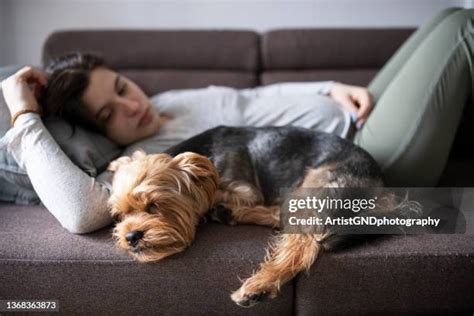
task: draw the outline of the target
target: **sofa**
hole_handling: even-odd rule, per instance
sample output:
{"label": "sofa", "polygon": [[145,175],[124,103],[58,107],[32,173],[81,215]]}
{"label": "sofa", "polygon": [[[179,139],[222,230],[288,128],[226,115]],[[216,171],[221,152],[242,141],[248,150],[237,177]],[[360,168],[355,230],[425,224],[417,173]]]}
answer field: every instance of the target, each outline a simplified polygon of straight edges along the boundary
{"label": "sofa", "polygon": [[[465,234],[438,234],[385,236],[340,252],[323,254],[308,272],[302,273],[283,287],[278,298],[249,309],[238,307],[229,298],[230,293],[239,287],[241,279],[248,277],[264,257],[266,244],[273,233],[270,229],[251,225],[232,227],[211,223],[200,225],[194,244],[188,250],[157,263],[139,264],[116,248],[111,237],[111,226],[87,235],[75,235],[66,231],[42,205],[19,205],[0,203],[0,299],[54,299],[58,301],[60,314],[95,315],[138,315],[142,314],[191,315],[233,315],[424,314],[472,314],[474,310],[474,237],[472,231]],[[105,57],[109,65],[138,83],[150,95],[171,89],[206,87],[212,84],[244,88],[286,81],[335,80],[351,84],[366,85],[414,29],[283,29],[260,33],[242,30],[71,30],[55,32],[48,37],[43,48],[43,61],[73,50],[100,52]],[[469,149],[472,145],[471,108],[467,108],[439,186],[472,186],[474,171]]]}

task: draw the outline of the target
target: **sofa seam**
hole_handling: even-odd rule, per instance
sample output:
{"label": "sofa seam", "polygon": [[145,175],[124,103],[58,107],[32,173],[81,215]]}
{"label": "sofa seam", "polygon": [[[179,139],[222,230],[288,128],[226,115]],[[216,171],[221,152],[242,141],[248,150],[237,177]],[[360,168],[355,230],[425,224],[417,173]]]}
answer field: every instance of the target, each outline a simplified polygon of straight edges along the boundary
{"label": "sofa seam", "polygon": [[[79,264],[112,263],[117,263],[121,264],[126,263],[130,263],[134,264],[138,266],[145,266],[133,260],[106,260],[102,259],[92,260],[60,260],[44,259],[46,260],[38,259],[0,259],[0,265],[8,265],[18,263],[43,263],[66,264]],[[416,256],[416,257],[431,258],[443,258],[447,257],[464,258],[474,258],[474,252],[470,253],[462,254],[451,253],[435,254],[422,254],[418,252],[409,253],[398,255],[392,255],[378,256],[374,255],[357,257],[349,257],[345,256],[339,258],[332,256],[332,259],[339,260],[374,260],[392,258],[410,258]],[[211,260],[207,259],[204,261],[230,261],[228,260]],[[198,261],[202,261],[201,259],[197,259]]]}

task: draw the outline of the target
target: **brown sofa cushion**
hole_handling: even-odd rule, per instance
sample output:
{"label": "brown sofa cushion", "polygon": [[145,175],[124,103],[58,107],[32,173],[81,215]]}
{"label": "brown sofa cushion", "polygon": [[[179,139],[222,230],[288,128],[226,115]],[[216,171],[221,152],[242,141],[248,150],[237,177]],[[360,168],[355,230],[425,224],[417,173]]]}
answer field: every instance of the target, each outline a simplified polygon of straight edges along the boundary
{"label": "brown sofa cushion", "polygon": [[295,303],[296,315],[350,315],[355,313],[362,315],[402,315],[423,314],[430,315],[463,313],[468,314],[474,310],[474,303],[472,299],[474,279],[472,271],[474,263],[474,247],[472,231],[470,235],[453,234],[449,235],[417,235],[384,237],[353,248],[329,255],[322,255],[320,259],[310,270],[309,274],[300,274],[295,281],[296,294]]}
{"label": "brown sofa cushion", "polygon": [[240,285],[237,277],[244,278],[250,275],[264,256],[264,249],[271,234],[270,229],[254,226],[241,226],[231,227],[210,223],[199,227],[196,241],[187,251],[154,264],[138,264],[114,247],[109,228],[87,235],[72,235],[62,228],[44,207],[27,207],[0,203],[0,230],[2,234],[0,241],[0,298],[30,298],[59,299],[62,313],[98,314],[132,313],[195,314],[216,314],[289,315],[293,313],[300,315],[327,314],[388,314],[470,312],[474,307],[472,297],[474,244],[471,235],[429,235],[384,237],[341,252],[321,255],[308,274],[302,272],[296,280],[283,287],[281,295],[269,303],[260,304],[250,310],[240,308],[231,302],[228,294]]}
{"label": "brown sofa cushion", "polygon": [[145,91],[149,96],[170,89],[204,87],[210,84],[233,86],[239,88],[246,88],[258,84],[256,72],[259,66],[259,34],[249,31],[190,31],[124,30],[93,31],[60,31],[49,36],[45,43],[43,53],[43,63],[47,64],[52,58],[76,50],[100,53],[105,59],[110,67],[131,76]]}
{"label": "brown sofa cushion", "polygon": [[316,81],[333,80],[346,83],[365,86],[369,84],[377,72],[393,54],[396,50],[413,31],[413,29],[294,29],[290,30],[274,30],[263,34],[261,42],[262,62],[262,71],[260,79],[262,85],[288,81]]}
{"label": "brown sofa cushion", "polygon": [[107,315],[140,314],[188,315],[192,314],[223,315],[289,315],[293,311],[293,287],[291,283],[284,287],[282,295],[270,304],[261,304],[250,310],[239,307],[232,302],[229,295],[240,286],[239,278],[249,277],[265,254],[265,246],[271,233],[270,229],[253,226],[241,226],[231,227],[210,223],[199,228],[195,243],[186,251],[157,263],[141,264],[134,261],[125,254],[116,249],[111,238],[110,228],[86,235],[73,235],[63,229],[46,209],[40,206],[28,207],[0,203],[0,299],[58,299],[61,314]]}
{"label": "brown sofa cushion", "polygon": [[264,70],[299,69],[338,69],[371,68],[376,69],[381,68],[388,59],[403,42],[413,31],[413,29],[304,29],[293,29],[291,30],[275,30],[263,34],[261,43],[262,59],[262,66]]}

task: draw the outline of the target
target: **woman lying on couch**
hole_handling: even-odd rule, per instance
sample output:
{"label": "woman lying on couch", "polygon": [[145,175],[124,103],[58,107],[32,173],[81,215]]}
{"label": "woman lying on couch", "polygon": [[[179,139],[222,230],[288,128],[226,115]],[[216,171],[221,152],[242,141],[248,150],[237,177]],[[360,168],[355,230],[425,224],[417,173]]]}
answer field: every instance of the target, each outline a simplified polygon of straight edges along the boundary
{"label": "woman lying on couch", "polygon": [[[355,135],[355,142],[370,152],[384,169],[390,184],[419,185],[435,185],[445,163],[465,103],[471,92],[471,74],[473,39],[471,21],[473,10],[450,9],[443,12],[417,31],[402,47],[376,77],[369,87],[377,106],[369,118],[372,107],[370,95],[366,89],[331,82],[280,84],[261,88],[238,90],[223,87],[165,92],[149,100],[137,85],[104,66],[100,60],[91,56],[78,54],[57,61],[49,68],[49,78],[39,70],[26,67],[2,83],[3,92],[14,122],[15,138],[11,147],[17,153],[43,203],[65,228],[74,233],[86,233],[107,225],[112,222],[106,208],[110,175],[106,172],[95,179],[88,176],[63,153],[45,128],[39,116],[40,107],[27,82],[46,87],[44,112],[60,115],[79,124],[100,132],[119,145],[135,144],[127,149],[126,154],[138,146],[149,152],[158,152],[186,138],[217,125],[249,125],[258,126],[291,124],[325,131],[348,137],[351,115],[359,128],[364,125]],[[321,97],[326,94],[333,98]]]}
{"label": "woman lying on couch", "polygon": [[10,149],[14,151],[16,143],[19,153],[14,156],[20,158],[38,195],[43,203],[68,230],[75,232],[89,232],[112,222],[106,210],[106,202],[108,198],[109,174],[105,173],[96,180],[74,165],[58,146],[39,117],[40,106],[27,85],[47,86],[43,98],[43,110],[47,114],[59,115],[79,125],[101,133],[120,146],[128,146],[124,154],[129,154],[139,147],[150,153],[161,152],[173,145],[210,128],[220,125],[240,126],[293,125],[334,133],[342,137],[347,136],[350,126],[350,115],[341,109],[338,103],[323,95],[328,94],[343,100],[356,111],[358,103],[364,104],[359,109],[367,113],[359,117],[365,118],[371,108],[370,97],[366,89],[331,82],[279,84],[260,88],[239,90],[225,87],[171,91],[159,94],[149,99],[135,83],[105,66],[101,59],[92,55],[77,53],[56,59],[47,68],[47,75],[37,68],[25,67],[3,82],[3,91],[14,122],[14,129],[19,131],[10,141]]}

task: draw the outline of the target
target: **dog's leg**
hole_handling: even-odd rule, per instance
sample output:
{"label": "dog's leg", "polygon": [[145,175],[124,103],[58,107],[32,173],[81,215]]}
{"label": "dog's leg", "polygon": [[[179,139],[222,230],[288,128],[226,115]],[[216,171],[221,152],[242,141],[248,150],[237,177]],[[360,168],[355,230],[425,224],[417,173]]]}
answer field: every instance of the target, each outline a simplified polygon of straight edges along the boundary
{"label": "dog's leg", "polygon": [[215,200],[215,204],[227,204],[238,207],[243,206],[252,206],[260,204],[263,204],[263,197],[260,191],[252,184],[242,181],[233,181],[228,183],[221,183],[218,190]]}
{"label": "dog's leg", "polygon": [[[323,239],[323,235],[311,233],[299,234],[284,234],[276,236],[269,249],[264,262],[260,264],[260,269],[252,276],[245,281],[240,288],[231,295],[232,300],[241,306],[249,307],[267,298],[274,298],[283,284],[290,280],[303,270],[308,269],[313,263],[323,246],[318,242]],[[322,187],[331,180],[331,168],[328,166],[323,168],[309,170],[299,187],[305,188],[312,187]]]}
{"label": "dog's leg", "polygon": [[267,226],[274,228],[279,226],[279,206],[264,206],[260,205],[249,207],[244,206],[242,207],[232,207],[232,205],[224,204],[219,204],[213,208],[211,215],[212,219],[222,223],[231,225],[240,224],[251,224]]}
{"label": "dog's leg", "polygon": [[313,263],[322,248],[318,241],[319,235],[309,234],[285,234],[274,237],[276,240],[267,252],[267,256],[264,262],[260,266],[260,270],[251,277],[244,281],[241,287],[231,295],[232,300],[242,307],[249,307],[267,298],[274,298],[282,285],[293,278],[301,271],[310,267]]}
{"label": "dog's leg", "polygon": [[226,203],[222,203],[214,206],[210,211],[210,215],[212,220],[225,224],[231,225],[242,224],[252,224],[264,226],[268,226],[274,228],[278,227],[280,223],[280,219],[279,214],[280,210],[279,206],[265,206],[261,205],[251,206],[245,206],[235,207]]}
{"label": "dog's leg", "polygon": [[272,206],[267,206],[257,205],[259,206],[249,207],[232,208],[231,215],[232,213],[232,218],[236,223],[243,224],[253,224],[272,227],[273,228],[278,227],[280,222],[279,217],[280,208],[278,205]]}

